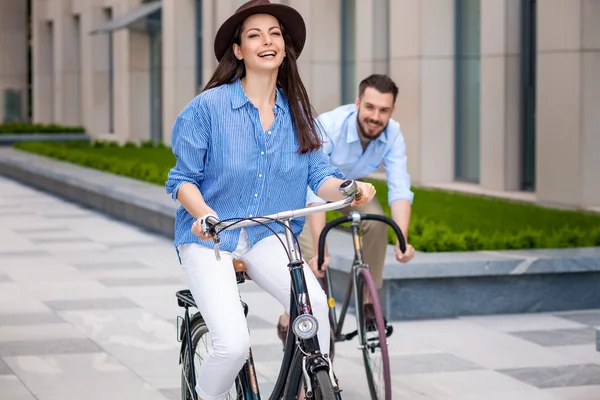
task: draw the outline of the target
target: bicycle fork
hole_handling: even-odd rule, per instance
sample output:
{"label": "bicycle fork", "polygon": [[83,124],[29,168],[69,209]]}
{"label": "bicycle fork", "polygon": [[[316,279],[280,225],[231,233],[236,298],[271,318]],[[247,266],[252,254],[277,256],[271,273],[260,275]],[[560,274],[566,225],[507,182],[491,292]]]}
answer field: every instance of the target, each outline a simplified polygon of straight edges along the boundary
{"label": "bicycle fork", "polygon": [[[296,244],[290,231],[292,229],[286,229],[285,234],[288,246],[290,250],[291,260],[288,266],[290,272],[292,283],[292,295],[295,301],[297,314],[294,319],[290,318],[292,325],[292,329],[295,335],[302,343],[299,348],[304,354],[302,361],[302,370],[305,383],[306,395],[307,398],[311,396],[313,392],[310,376],[315,370],[326,368],[334,390],[338,391],[339,387],[332,368],[330,360],[326,358],[321,352],[317,336],[318,328],[318,322],[313,314],[303,269],[303,261],[299,258]],[[285,221],[286,228],[290,228],[289,221]],[[294,302],[289,303],[293,306]]]}

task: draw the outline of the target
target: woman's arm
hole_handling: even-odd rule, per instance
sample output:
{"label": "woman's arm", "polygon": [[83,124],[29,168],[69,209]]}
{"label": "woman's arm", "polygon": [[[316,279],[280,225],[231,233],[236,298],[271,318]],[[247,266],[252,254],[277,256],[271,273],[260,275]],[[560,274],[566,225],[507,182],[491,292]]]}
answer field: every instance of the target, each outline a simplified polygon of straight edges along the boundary
{"label": "woman's arm", "polygon": [[[342,200],[346,197],[339,191],[340,185],[345,181],[337,178],[330,177],[324,181],[318,190],[317,195],[323,199],[332,202]],[[363,205],[369,203],[373,198],[376,192],[375,188],[372,184],[364,182],[356,181],[358,188],[362,193],[362,195],[360,199],[353,202],[350,206]]]}

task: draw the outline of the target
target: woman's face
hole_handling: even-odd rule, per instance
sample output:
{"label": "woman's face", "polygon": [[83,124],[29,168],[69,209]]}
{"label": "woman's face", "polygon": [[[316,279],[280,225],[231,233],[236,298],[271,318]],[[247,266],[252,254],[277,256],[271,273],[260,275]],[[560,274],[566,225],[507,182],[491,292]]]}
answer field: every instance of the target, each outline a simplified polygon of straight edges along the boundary
{"label": "woman's face", "polygon": [[234,44],[233,49],[235,56],[239,59],[244,61],[247,70],[264,71],[270,71],[277,70],[283,61],[285,54],[285,45],[279,22],[276,18],[268,14],[254,14],[246,19],[242,25],[241,40],[241,45]]}

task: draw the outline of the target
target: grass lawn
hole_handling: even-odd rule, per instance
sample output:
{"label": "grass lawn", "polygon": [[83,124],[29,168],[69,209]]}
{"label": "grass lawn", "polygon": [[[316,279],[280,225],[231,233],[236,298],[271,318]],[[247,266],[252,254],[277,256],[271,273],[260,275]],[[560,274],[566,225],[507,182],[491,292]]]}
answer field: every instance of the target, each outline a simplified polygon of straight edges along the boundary
{"label": "grass lawn", "polygon": [[[415,197],[408,241],[421,251],[452,251],[538,248],[600,246],[600,214],[552,209],[539,206],[480,196],[462,194],[432,189],[414,188]],[[120,147],[114,144],[77,142],[53,143],[21,143],[14,144],[17,148],[86,166],[163,185],[167,174],[175,161],[170,149],[164,146],[153,146],[148,143],[138,146],[131,144]],[[386,182],[372,181],[377,189],[377,197],[389,216]],[[328,215],[329,220],[340,214],[333,212]]]}

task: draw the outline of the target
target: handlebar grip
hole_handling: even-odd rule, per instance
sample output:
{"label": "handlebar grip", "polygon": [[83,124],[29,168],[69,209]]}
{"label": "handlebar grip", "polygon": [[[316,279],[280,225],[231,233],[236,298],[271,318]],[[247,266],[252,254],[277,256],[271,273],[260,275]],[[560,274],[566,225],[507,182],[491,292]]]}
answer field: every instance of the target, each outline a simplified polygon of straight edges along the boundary
{"label": "handlebar grip", "polygon": [[318,260],[317,258],[318,266],[318,270],[320,271],[322,266],[324,262],[324,258],[325,242],[326,236],[329,230],[343,223],[352,221],[350,215],[344,216],[331,221],[326,224],[321,233],[319,237],[318,248]]}
{"label": "handlebar grip", "polygon": [[391,219],[387,217],[381,215],[373,214],[361,214],[361,220],[374,220],[386,223],[389,226],[393,229],[398,239],[400,249],[403,254],[406,250],[406,242],[403,234],[401,230],[397,224]]}
{"label": "handlebar grip", "polygon": [[362,189],[359,188],[356,194],[354,199],[357,201],[358,201],[363,197],[363,193]]}
{"label": "handlebar grip", "polygon": [[[214,233],[214,227],[219,221],[217,217],[215,215],[211,214],[207,214],[201,218],[200,223],[201,224],[204,235],[208,235]],[[213,232],[211,233],[211,229]]]}

